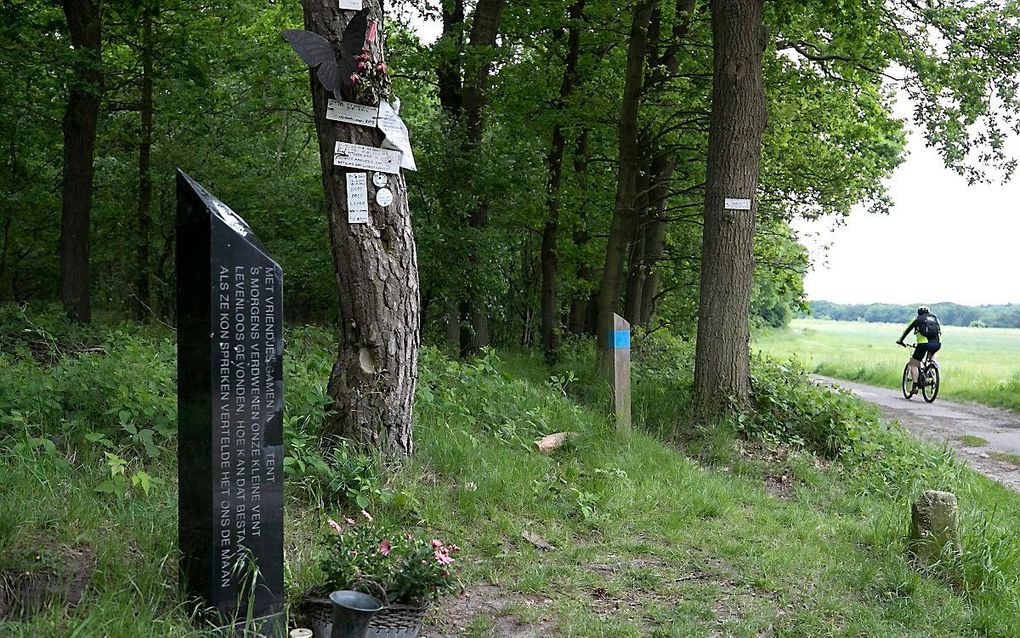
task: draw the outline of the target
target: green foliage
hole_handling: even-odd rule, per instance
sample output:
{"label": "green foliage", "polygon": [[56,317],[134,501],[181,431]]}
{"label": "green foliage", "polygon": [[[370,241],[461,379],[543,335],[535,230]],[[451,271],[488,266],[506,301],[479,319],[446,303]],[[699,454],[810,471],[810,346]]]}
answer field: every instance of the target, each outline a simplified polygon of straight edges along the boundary
{"label": "green foliage", "polygon": [[[1020,304],[968,306],[946,302],[931,304],[927,304],[943,325],[979,327],[1020,328]],[[880,304],[840,304],[824,301],[812,301],[809,305],[808,313],[816,317],[844,321],[855,321],[901,323],[905,326],[916,314],[916,310],[922,303],[906,305]]]}
{"label": "green foliage", "polygon": [[439,596],[460,589],[453,565],[459,548],[455,545],[393,529],[376,522],[363,510],[364,520],[360,522],[342,516],[341,523],[329,518],[329,530],[325,532],[320,553],[319,566],[326,579],[324,584],[329,591],[354,589],[381,598],[384,602],[420,604],[433,600]]}

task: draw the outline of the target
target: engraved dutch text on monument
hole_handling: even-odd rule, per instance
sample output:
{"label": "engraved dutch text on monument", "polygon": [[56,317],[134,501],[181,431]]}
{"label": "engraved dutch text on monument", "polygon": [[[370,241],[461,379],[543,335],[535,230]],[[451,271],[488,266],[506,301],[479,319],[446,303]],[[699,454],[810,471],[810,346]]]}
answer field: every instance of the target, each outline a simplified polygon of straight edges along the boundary
{"label": "engraved dutch text on monument", "polygon": [[282,272],[243,219],[181,172],[178,177],[179,447],[180,478],[179,527],[184,582],[188,591],[216,609],[226,624],[249,617],[259,619],[262,632],[274,635],[283,630],[282,500],[283,462],[282,433]]}

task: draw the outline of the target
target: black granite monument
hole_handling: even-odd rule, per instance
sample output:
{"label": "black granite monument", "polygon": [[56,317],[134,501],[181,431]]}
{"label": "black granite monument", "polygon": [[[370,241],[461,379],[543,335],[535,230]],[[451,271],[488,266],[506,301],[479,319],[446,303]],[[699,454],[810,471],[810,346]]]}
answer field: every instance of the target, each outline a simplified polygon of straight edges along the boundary
{"label": "black granite monument", "polygon": [[283,402],[282,271],[243,219],[180,170],[177,174],[177,242],[179,531],[182,583],[187,591],[209,607],[215,622],[225,626],[254,619],[259,633],[274,636],[285,633],[283,570],[283,465],[282,424]]}

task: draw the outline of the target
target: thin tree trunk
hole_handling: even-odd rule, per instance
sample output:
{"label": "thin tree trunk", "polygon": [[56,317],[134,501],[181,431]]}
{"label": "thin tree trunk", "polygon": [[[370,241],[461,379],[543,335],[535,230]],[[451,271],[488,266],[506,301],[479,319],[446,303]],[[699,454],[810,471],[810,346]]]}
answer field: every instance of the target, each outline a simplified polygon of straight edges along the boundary
{"label": "thin tree trunk", "polygon": [[640,308],[637,321],[641,326],[649,327],[654,316],[655,304],[661,281],[661,270],[660,265],[665,247],[666,225],[665,217],[668,200],[669,184],[675,169],[677,159],[675,155],[666,156],[658,155],[652,165],[653,184],[650,194],[649,220],[644,230],[645,236],[645,252],[644,257],[646,274],[641,291]]}
{"label": "thin tree trunk", "polygon": [[[346,174],[364,172],[333,166],[334,146],[336,141],[379,147],[383,135],[375,129],[328,120],[325,116],[328,94],[311,73],[314,114],[319,141],[323,185],[325,191],[339,299],[338,356],[330,376],[328,391],[333,401],[334,416],[326,423],[325,434],[341,436],[390,457],[409,455],[413,452],[412,409],[417,376],[420,306],[416,252],[403,175],[389,175],[388,187],[394,198],[388,207],[377,206],[374,197],[369,197],[369,224],[348,223]],[[304,0],[305,27],[337,45],[352,13],[340,10],[334,0]],[[383,59],[383,33],[367,46],[372,64]],[[380,0],[365,0],[369,21],[376,20],[382,25],[383,14]]]}
{"label": "thin tree trunk", "polygon": [[647,269],[645,257],[646,249],[646,230],[650,223],[649,193],[651,189],[651,172],[646,165],[637,180],[634,204],[635,210],[635,235],[632,240],[626,277],[627,284],[624,299],[624,318],[633,326],[639,323],[640,302]]}
{"label": "thin tree trunk", "polygon": [[91,318],[89,263],[89,233],[91,220],[95,141],[103,78],[101,63],[101,44],[102,0],[64,0],[63,7],[74,52],[74,72],[62,124],[64,140],[64,154],[60,243],[60,275],[59,292],[62,303],[69,317],[79,323],[89,322]]}
{"label": "thin tree trunk", "polygon": [[656,0],[639,0],[635,6],[630,33],[625,74],[625,83],[618,130],[619,139],[618,180],[614,212],[607,242],[603,272],[599,293],[596,331],[599,349],[604,355],[608,350],[608,337],[613,325],[613,314],[618,310],[623,282],[623,271],[628,248],[634,234],[634,203],[637,179],[640,167],[640,151],[638,143],[638,119],[649,24],[652,12],[657,4]]}
{"label": "thin tree trunk", "polygon": [[[478,0],[474,14],[464,72],[463,99],[466,139],[465,152],[469,157],[477,152],[483,132],[483,110],[492,62],[491,50],[495,47],[505,0]],[[466,295],[461,304],[462,325],[461,346],[461,355],[465,356],[476,352],[490,343],[487,308],[481,291],[477,285],[469,283],[466,288]],[[468,222],[477,239],[487,224],[488,202],[480,201],[470,215]],[[480,268],[481,258],[476,249],[469,254],[468,262],[469,272]],[[471,325],[470,334],[463,331],[464,325]]]}
{"label": "thin tree trunk", "polygon": [[[714,63],[714,76],[707,164],[700,299],[695,368],[695,415],[698,422],[708,422],[734,408],[745,408],[750,404],[749,333],[748,318],[754,265],[753,250],[754,223],[757,206],[755,199],[760,162],[761,142],[766,122],[766,106],[763,85],[762,57],[764,48],[763,9],[764,0],[711,0]],[[742,198],[752,200],[750,210],[725,209],[724,198]]]}
{"label": "thin tree trunk", "polygon": [[151,178],[151,156],[153,117],[153,110],[152,9],[147,4],[142,10],[142,36],[141,49],[142,70],[140,114],[140,139],[138,164],[139,174],[139,191],[137,217],[136,302],[135,314],[138,319],[142,319],[146,316],[150,302],[150,256],[151,210],[152,191]]}
{"label": "thin tree trunk", "polygon": [[[580,286],[575,286],[572,299],[568,324],[568,329],[573,333],[579,335],[590,332],[588,324],[590,293],[586,292],[582,294],[577,291]],[[589,164],[589,146],[590,130],[586,128],[581,131],[575,146],[574,159],[574,173],[576,178],[583,181],[587,176]],[[594,273],[589,261],[583,258],[576,274],[577,282],[591,283]],[[582,248],[590,241],[590,234],[587,229],[583,228],[573,233],[572,240],[579,254],[583,254]],[[581,221],[586,224],[586,219]]]}
{"label": "thin tree trunk", "polygon": [[[543,230],[541,249],[542,277],[541,300],[541,323],[543,346],[547,360],[555,361],[558,355],[559,341],[559,264],[557,247],[559,228],[560,193],[562,174],[562,163],[566,140],[562,123],[558,120],[553,128],[551,146],[547,161],[549,173],[547,189],[548,218]],[[569,20],[567,53],[564,60],[565,66],[559,94],[552,108],[561,114],[564,110],[575,86],[579,54],[580,22],[586,0],[576,0],[567,11]]]}
{"label": "thin tree trunk", "polygon": [[[465,13],[464,0],[443,0],[442,5],[443,32],[440,40],[444,45],[442,50],[450,53],[439,60],[436,70],[439,90],[440,105],[453,125],[459,125],[463,107],[463,92],[461,56],[464,50],[464,29]],[[446,300],[444,311],[445,315],[444,335],[447,346],[452,350],[459,351],[462,334],[460,314],[456,295]],[[447,290],[447,295],[454,294],[452,290]]]}

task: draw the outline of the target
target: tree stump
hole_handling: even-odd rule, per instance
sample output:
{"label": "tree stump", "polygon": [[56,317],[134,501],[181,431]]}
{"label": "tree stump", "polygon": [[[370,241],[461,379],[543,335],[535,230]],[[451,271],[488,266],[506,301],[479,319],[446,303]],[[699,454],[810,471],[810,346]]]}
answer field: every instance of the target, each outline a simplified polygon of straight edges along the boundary
{"label": "tree stump", "polygon": [[959,508],[955,495],[948,492],[930,490],[925,492],[912,506],[911,520],[908,550],[913,557],[924,566],[931,566],[947,557],[962,557]]}

